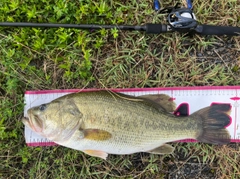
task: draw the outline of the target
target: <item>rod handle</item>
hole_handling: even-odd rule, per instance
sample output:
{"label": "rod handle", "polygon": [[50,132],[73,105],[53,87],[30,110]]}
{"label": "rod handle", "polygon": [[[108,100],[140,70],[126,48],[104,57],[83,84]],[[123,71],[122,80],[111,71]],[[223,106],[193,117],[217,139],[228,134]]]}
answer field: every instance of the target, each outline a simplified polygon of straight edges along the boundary
{"label": "rod handle", "polygon": [[167,25],[163,24],[146,24],[146,33],[153,34],[158,34],[162,33],[167,32]]}
{"label": "rod handle", "polygon": [[225,35],[232,36],[236,35],[234,36],[240,35],[240,27],[224,26],[205,25],[198,25],[195,30],[196,30],[196,32],[202,35]]}

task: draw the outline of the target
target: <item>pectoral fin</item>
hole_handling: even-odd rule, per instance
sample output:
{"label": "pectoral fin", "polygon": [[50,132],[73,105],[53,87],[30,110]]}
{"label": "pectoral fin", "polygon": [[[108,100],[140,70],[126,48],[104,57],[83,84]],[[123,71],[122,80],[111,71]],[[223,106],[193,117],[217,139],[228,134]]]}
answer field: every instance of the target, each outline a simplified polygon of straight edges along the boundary
{"label": "pectoral fin", "polygon": [[162,108],[168,112],[172,112],[175,111],[176,107],[176,104],[171,97],[165,94],[153,94],[149,95],[144,95],[140,96],[140,97],[154,102],[161,106]]}
{"label": "pectoral fin", "polygon": [[108,155],[106,152],[95,150],[84,150],[83,152],[91,156],[98,157],[104,159],[105,161]]}
{"label": "pectoral fin", "polygon": [[169,154],[173,153],[174,149],[171,145],[167,144],[165,144],[161,146],[152,150],[146,152],[149,152],[147,153],[158,154]]}
{"label": "pectoral fin", "polygon": [[83,131],[84,137],[85,139],[94,140],[101,141],[110,139],[112,136],[112,134],[104,130],[96,129],[84,129]]}

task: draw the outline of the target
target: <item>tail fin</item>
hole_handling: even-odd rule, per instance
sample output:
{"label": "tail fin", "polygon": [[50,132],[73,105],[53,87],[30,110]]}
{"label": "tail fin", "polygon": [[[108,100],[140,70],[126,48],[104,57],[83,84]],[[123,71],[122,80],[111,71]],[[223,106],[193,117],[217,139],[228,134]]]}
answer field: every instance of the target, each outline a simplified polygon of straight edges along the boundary
{"label": "tail fin", "polygon": [[197,120],[201,120],[202,122],[202,130],[198,136],[197,139],[201,142],[215,144],[225,144],[229,143],[231,138],[229,132],[224,128],[231,123],[231,117],[227,114],[230,114],[231,110],[231,105],[229,104],[217,104],[209,107],[204,108],[194,113],[194,115],[196,115]]}

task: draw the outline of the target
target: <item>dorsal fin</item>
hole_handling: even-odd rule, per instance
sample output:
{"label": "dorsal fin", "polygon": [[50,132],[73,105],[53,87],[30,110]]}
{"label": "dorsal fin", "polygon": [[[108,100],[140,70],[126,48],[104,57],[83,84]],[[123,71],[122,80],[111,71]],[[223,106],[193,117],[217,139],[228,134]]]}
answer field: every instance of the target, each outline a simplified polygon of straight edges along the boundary
{"label": "dorsal fin", "polygon": [[143,95],[138,97],[152,101],[160,106],[165,110],[168,112],[174,112],[176,108],[176,104],[172,99],[171,97],[165,94],[152,94],[148,95]]}

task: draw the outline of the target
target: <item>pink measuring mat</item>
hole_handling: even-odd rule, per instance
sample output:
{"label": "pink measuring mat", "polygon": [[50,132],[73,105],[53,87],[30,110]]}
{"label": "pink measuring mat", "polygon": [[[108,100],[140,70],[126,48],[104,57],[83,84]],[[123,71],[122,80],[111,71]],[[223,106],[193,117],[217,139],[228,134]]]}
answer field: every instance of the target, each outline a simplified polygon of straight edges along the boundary
{"label": "pink measuring mat", "polygon": [[[202,108],[218,103],[226,103],[232,106],[231,114],[230,115],[232,119],[230,124],[226,127],[229,132],[231,136],[231,142],[240,142],[240,86],[226,86],[222,87],[218,86],[207,86],[205,87],[177,87],[155,88],[139,88],[117,89],[110,89],[113,91],[135,96],[150,94],[166,94],[170,96],[173,101],[177,104],[177,109],[182,110],[186,113],[191,114],[196,111]],[[65,90],[51,90],[29,91],[25,91],[25,101],[24,116],[27,116],[26,112],[29,108],[45,103],[47,103],[57,98],[70,93],[80,92],[87,91],[95,91],[100,89],[67,89]],[[57,145],[47,139],[42,137],[35,133],[29,128],[25,127],[25,139],[28,146],[46,146]],[[188,140],[188,139],[183,142],[196,142],[193,140]]]}

